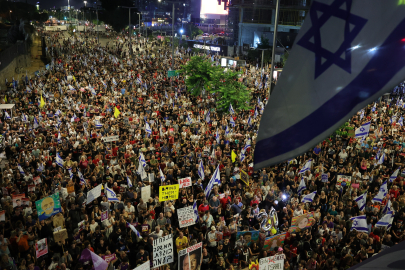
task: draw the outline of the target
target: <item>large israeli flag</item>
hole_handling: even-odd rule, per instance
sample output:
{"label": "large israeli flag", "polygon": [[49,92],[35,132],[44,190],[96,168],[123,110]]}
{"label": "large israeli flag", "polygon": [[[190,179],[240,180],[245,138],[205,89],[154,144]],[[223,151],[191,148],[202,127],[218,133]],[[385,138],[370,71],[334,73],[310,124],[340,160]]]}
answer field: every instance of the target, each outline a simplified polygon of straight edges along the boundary
{"label": "large israeli flag", "polygon": [[106,185],[105,186],[105,193],[106,191],[108,201],[119,202],[119,201],[117,197],[115,192]]}
{"label": "large israeli flag", "polygon": [[368,136],[370,128],[371,122],[367,122],[367,123],[362,124],[360,127],[355,130],[355,137],[357,138],[361,137]]}
{"label": "large israeli flag", "polygon": [[378,193],[372,200],[373,204],[374,202],[378,202],[381,203],[384,198],[387,194],[388,191],[387,186],[387,181],[385,181],[381,186]]}
{"label": "large israeli flag", "polygon": [[360,211],[363,211],[366,205],[367,193],[366,191],[365,193],[364,193],[353,200],[357,202],[357,204]]}
{"label": "large israeli flag", "polygon": [[254,154],[255,169],[277,164],[306,152],[335,131],[354,114],[404,80],[405,76],[405,62],[402,58],[404,51],[405,5],[398,5],[398,1],[376,1],[358,0],[354,1],[342,0],[317,0],[312,2],[310,10],[296,39],[288,61],[264,111],[261,122]]}
{"label": "large israeli flag", "polygon": [[360,232],[364,232],[368,233],[368,228],[367,224],[366,215],[361,215],[363,216],[358,216],[350,218],[351,222],[352,220],[352,225],[351,230],[355,229],[356,230]]}
{"label": "large israeli flag", "polygon": [[390,211],[386,213],[375,225],[375,227],[387,227],[390,223],[391,225],[391,219],[393,215],[393,211]]}
{"label": "large israeli flag", "polygon": [[62,158],[60,156],[58,152],[56,155],[55,162],[57,165],[63,168],[64,168],[63,164],[64,162]]}
{"label": "large israeli flag", "polygon": [[301,179],[298,189],[298,194],[301,194],[303,190],[307,189],[306,188],[306,186],[305,181],[303,177],[301,177]]}
{"label": "large israeli flag", "polygon": [[396,170],[395,171],[392,175],[391,175],[389,180],[391,184],[397,177],[401,167],[400,167]]}

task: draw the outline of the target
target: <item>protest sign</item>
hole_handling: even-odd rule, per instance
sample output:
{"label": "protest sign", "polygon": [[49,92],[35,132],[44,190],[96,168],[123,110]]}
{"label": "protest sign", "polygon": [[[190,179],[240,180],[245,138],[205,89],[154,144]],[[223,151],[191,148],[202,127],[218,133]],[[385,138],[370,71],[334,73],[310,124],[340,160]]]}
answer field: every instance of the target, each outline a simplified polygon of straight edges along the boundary
{"label": "protest sign", "polygon": [[177,212],[179,223],[179,227],[181,228],[190,226],[195,224],[195,216],[193,208],[193,206],[188,206],[190,207],[186,207],[178,209],[177,208]]}
{"label": "protest sign", "polygon": [[53,232],[54,237],[54,241],[57,243],[66,239],[68,239],[68,234],[66,229],[63,229],[56,232]]}
{"label": "protest sign", "polygon": [[5,215],[6,211],[4,210],[2,211],[0,211],[0,221],[5,221]]}
{"label": "protest sign", "polygon": [[180,251],[179,252],[179,270],[195,269],[199,269],[201,268],[202,260],[202,242],[199,243]]}
{"label": "protest sign", "polygon": [[322,174],[322,176],[321,181],[324,182],[328,182],[328,174]]}
{"label": "protest sign", "polygon": [[36,176],[38,177],[34,177],[33,180],[33,181],[35,185],[39,185],[42,181],[41,182],[40,176]]}
{"label": "protest sign", "polygon": [[150,261],[146,261],[146,262],[139,266],[133,269],[134,270],[150,270]]}
{"label": "protest sign", "polygon": [[293,217],[291,223],[291,228],[294,233],[297,229],[302,230],[308,228],[309,228],[313,225],[315,221],[314,217],[313,212],[309,212],[299,216]]}
{"label": "protest sign", "polygon": [[191,178],[192,177],[185,177],[187,178],[183,178],[178,180],[179,182],[179,188],[183,188],[188,187],[192,185]]}
{"label": "protest sign", "polygon": [[15,194],[17,195],[12,195],[13,208],[20,207],[24,204],[22,204],[22,199],[25,198],[25,194]]}
{"label": "protest sign", "polygon": [[75,192],[74,185],[74,184],[75,183],[71,182],[67,184],[66,189],[67,187],[67,192],[70,194]]}
{"label": "protest sign", "polygon": [[114,252],[113,254],[102,256],[102,259],[108,263],[113,260],[116,259],[116,255]]}
{"label": "protest sign", "polygon": [[240,179],[247,185],[249,185],[249,176],[245,171],[241,170],[240,173]]}
{"label": "protest sign", "polygon": [[285,256],[284,254],[280,254],[278,255],[272,256],[260,259],[259,264],[259,270],[280,270],[284,269],[284,264]]}
{"label": "protest sign", "polygon": [[178,199],[179,191],[179,185],[177,184],[173,184],[175,185],[171,185],[159,186],[159,200],[160,202],[170,200],[174,200]]}
{"label": "protest sign", "polygon": [[100,196],[101,196],[101,194],[102,184],[99,185],[92,189],[87,193],[87,200],[86,204],[88,204],[92,202],[92,201]]}
{"label": "protest sign", "polygon": [[85,220],[82,221],[78,223],[78,227],[79,231],[81,231],[85,229]]}
{"label": "protest sign", "polygon": [[36,242],[35,246],[36,252],[36,258],[38,258],[48,253],[47,239],[45,238]]}
{"label": "protest sign", "polygon": [[35,202],[38,215],[39,221],[46,219],[58,213],[62,212],[59,195],[59,193],[56,193]]}
{"label": "protest sign", "polygon": [[237,232],[236,240],[237,239],[239,239],[242,234],[243,236],[243,238],[248,246],[250,246],[253,242],[257,242],[255,243],[259,244],[259,231],[240,231],[242,232]]}
{"label": "protest sign", "polygon": [[35,190],[35,185],[28,185],[28,191],[30,192],[34,192]]}
{"label": "protest sign", "polygon": [[148,202],[150,197],[151,197],[151,186],[146,186],[141,188],[141,197],[144,202]]}
{"label": "protest sign", "polygon": [[215,233],[216,235],[216,241],[222,241],[223,239],[223,232],[216,231]]}
{"label": "protest sign", "polygon": [[103,222],[103,221],[108,219],[108,211],[105,211],[101,213],[101,222]]}
{"label": "protest sign", "polygon": [[166,264],[171,263],[174,261],[173,250],[173,243],[172,234],[166,236],[158,238],[153,240],[153,267],[155,268]]}
{"label": "protest sign", "polygon": [[351,176],[342,175],[338,175],[337,178],[337,184],[335,185],[340,186],[342,185],[342,182],[345,182],[344,186],[345,186],[351,183]]}
{"label": "protest sign", "polygon": [[24,206],[29,206],[30,199],[28,198],[22,198],[21,200],[21,204]]}
{"label": "protest sign", "polygon": [[284,233],[280,234],[272,236],[265,238],[265,241],[263,246],[263,250],[269,251],[268,250],[272,251],[277,247],[282,246],[285,240],[286,234],[287,233]]}

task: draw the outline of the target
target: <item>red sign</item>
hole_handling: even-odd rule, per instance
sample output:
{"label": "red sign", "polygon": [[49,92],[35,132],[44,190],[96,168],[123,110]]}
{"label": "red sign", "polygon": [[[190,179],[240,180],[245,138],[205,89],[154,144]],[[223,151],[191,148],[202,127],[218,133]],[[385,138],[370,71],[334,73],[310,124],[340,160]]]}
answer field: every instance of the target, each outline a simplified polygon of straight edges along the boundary
{"label": "red sign", "polygon": [[183,188],[188,187],[192,185],[191,178],[192,177],[185,177],[187,178],[183,178],[178,180],[179,182],[179,188]]}

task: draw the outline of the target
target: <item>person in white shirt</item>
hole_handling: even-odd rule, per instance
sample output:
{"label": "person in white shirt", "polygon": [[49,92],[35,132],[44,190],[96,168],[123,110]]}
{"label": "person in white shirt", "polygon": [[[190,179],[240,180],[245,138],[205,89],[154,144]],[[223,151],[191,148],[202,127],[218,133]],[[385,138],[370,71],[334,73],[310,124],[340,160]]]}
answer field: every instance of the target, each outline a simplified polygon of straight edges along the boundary
{"label": "person in white shirt", "polygon": [[345,161],[347,159],[348,155],[345,149],[344,149],[339,153],[339,157]]}
{"label": "person in white shirt", "polygon": [[294,217],[299,216],[303,214],[303,209],[302,211],[301,205],[298,205],[298,206],[294,211],[293,215]]}
{"label": "person in white shirt", "polygon": [[133,212],[134,213],[135,213],[135,209],[133,205],[131,205],[131,202],[127,202],[126,206],[125,207],[126,212],[130,214],[131,216]]}

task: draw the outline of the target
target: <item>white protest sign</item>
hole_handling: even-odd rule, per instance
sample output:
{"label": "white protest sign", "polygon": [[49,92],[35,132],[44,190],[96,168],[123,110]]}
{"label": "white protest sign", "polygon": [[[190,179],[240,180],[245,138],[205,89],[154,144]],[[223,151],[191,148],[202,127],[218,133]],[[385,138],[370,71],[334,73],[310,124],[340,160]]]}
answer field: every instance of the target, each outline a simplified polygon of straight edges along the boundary
{"label": "white protest sign", "polygon": [[149,200],[149,199],[151,196],[151,188],[150,186],[146,186],[141,188],[141,197],[144,202],[150,201]]}
{"label": "white protest sign", "polygon": [[115,136],[103,137],[102,139],[105,143],[109,142],[118,141],[119,139],[119,135],[113,135]]}
{"label": "white protest sign", "polygon": [[186,207],[178,209],[177,208],[177,212],[179,223],[179,227],[181,228],[196,224],[195,223],[195,216],[193,208],[193,206],[188,206],[190,207]]}
{"label": "white protest sign", "polygon": [[351,183],[351,176],[342,175],[338,175],[337,178],[337,184],[335,185],[340,186],[341,186],[343,182],[344,182],[343,186],[350,185]]}
{"label": "white protest sign", "polygon": [[174,261],[173,248],[173,243],[172,234],[156,239],[154,239],[153,244],[153,267],[155,268],[166,264],[171,263]]}
{"label": "white protest sign", "polygon": [[100,196],[101,196],[101,194],[102,184],[101,184],[97,186],[91,190],[87,193],[87,200],[86,204],[88,204],[92,202],[92,201]]}
{"label": "white protest sign", "polygon": [[187,178],[183,178],[178,180],[179,182],[179,188],[183,188],[188,187],[192,185],[191,177],[185,177]]}
{"label": "white protest sign", "polygon": [[147,261],[143,264],[133,269],[134,270],[150,270],[150,262],[149,260]]}
{"label": "white protest sign", "polygon": [[324,173],[323,175],[322,173],[321,180],[323,182],[328,182],[328,174]]}
{"label": "white protest sign", "polygon": [[280,270],[284,269],[284,263],[285,255],[283,254],[279,254],[281,255],[277,255],[264,258],[260,259],[259,264],[259,270]]}

